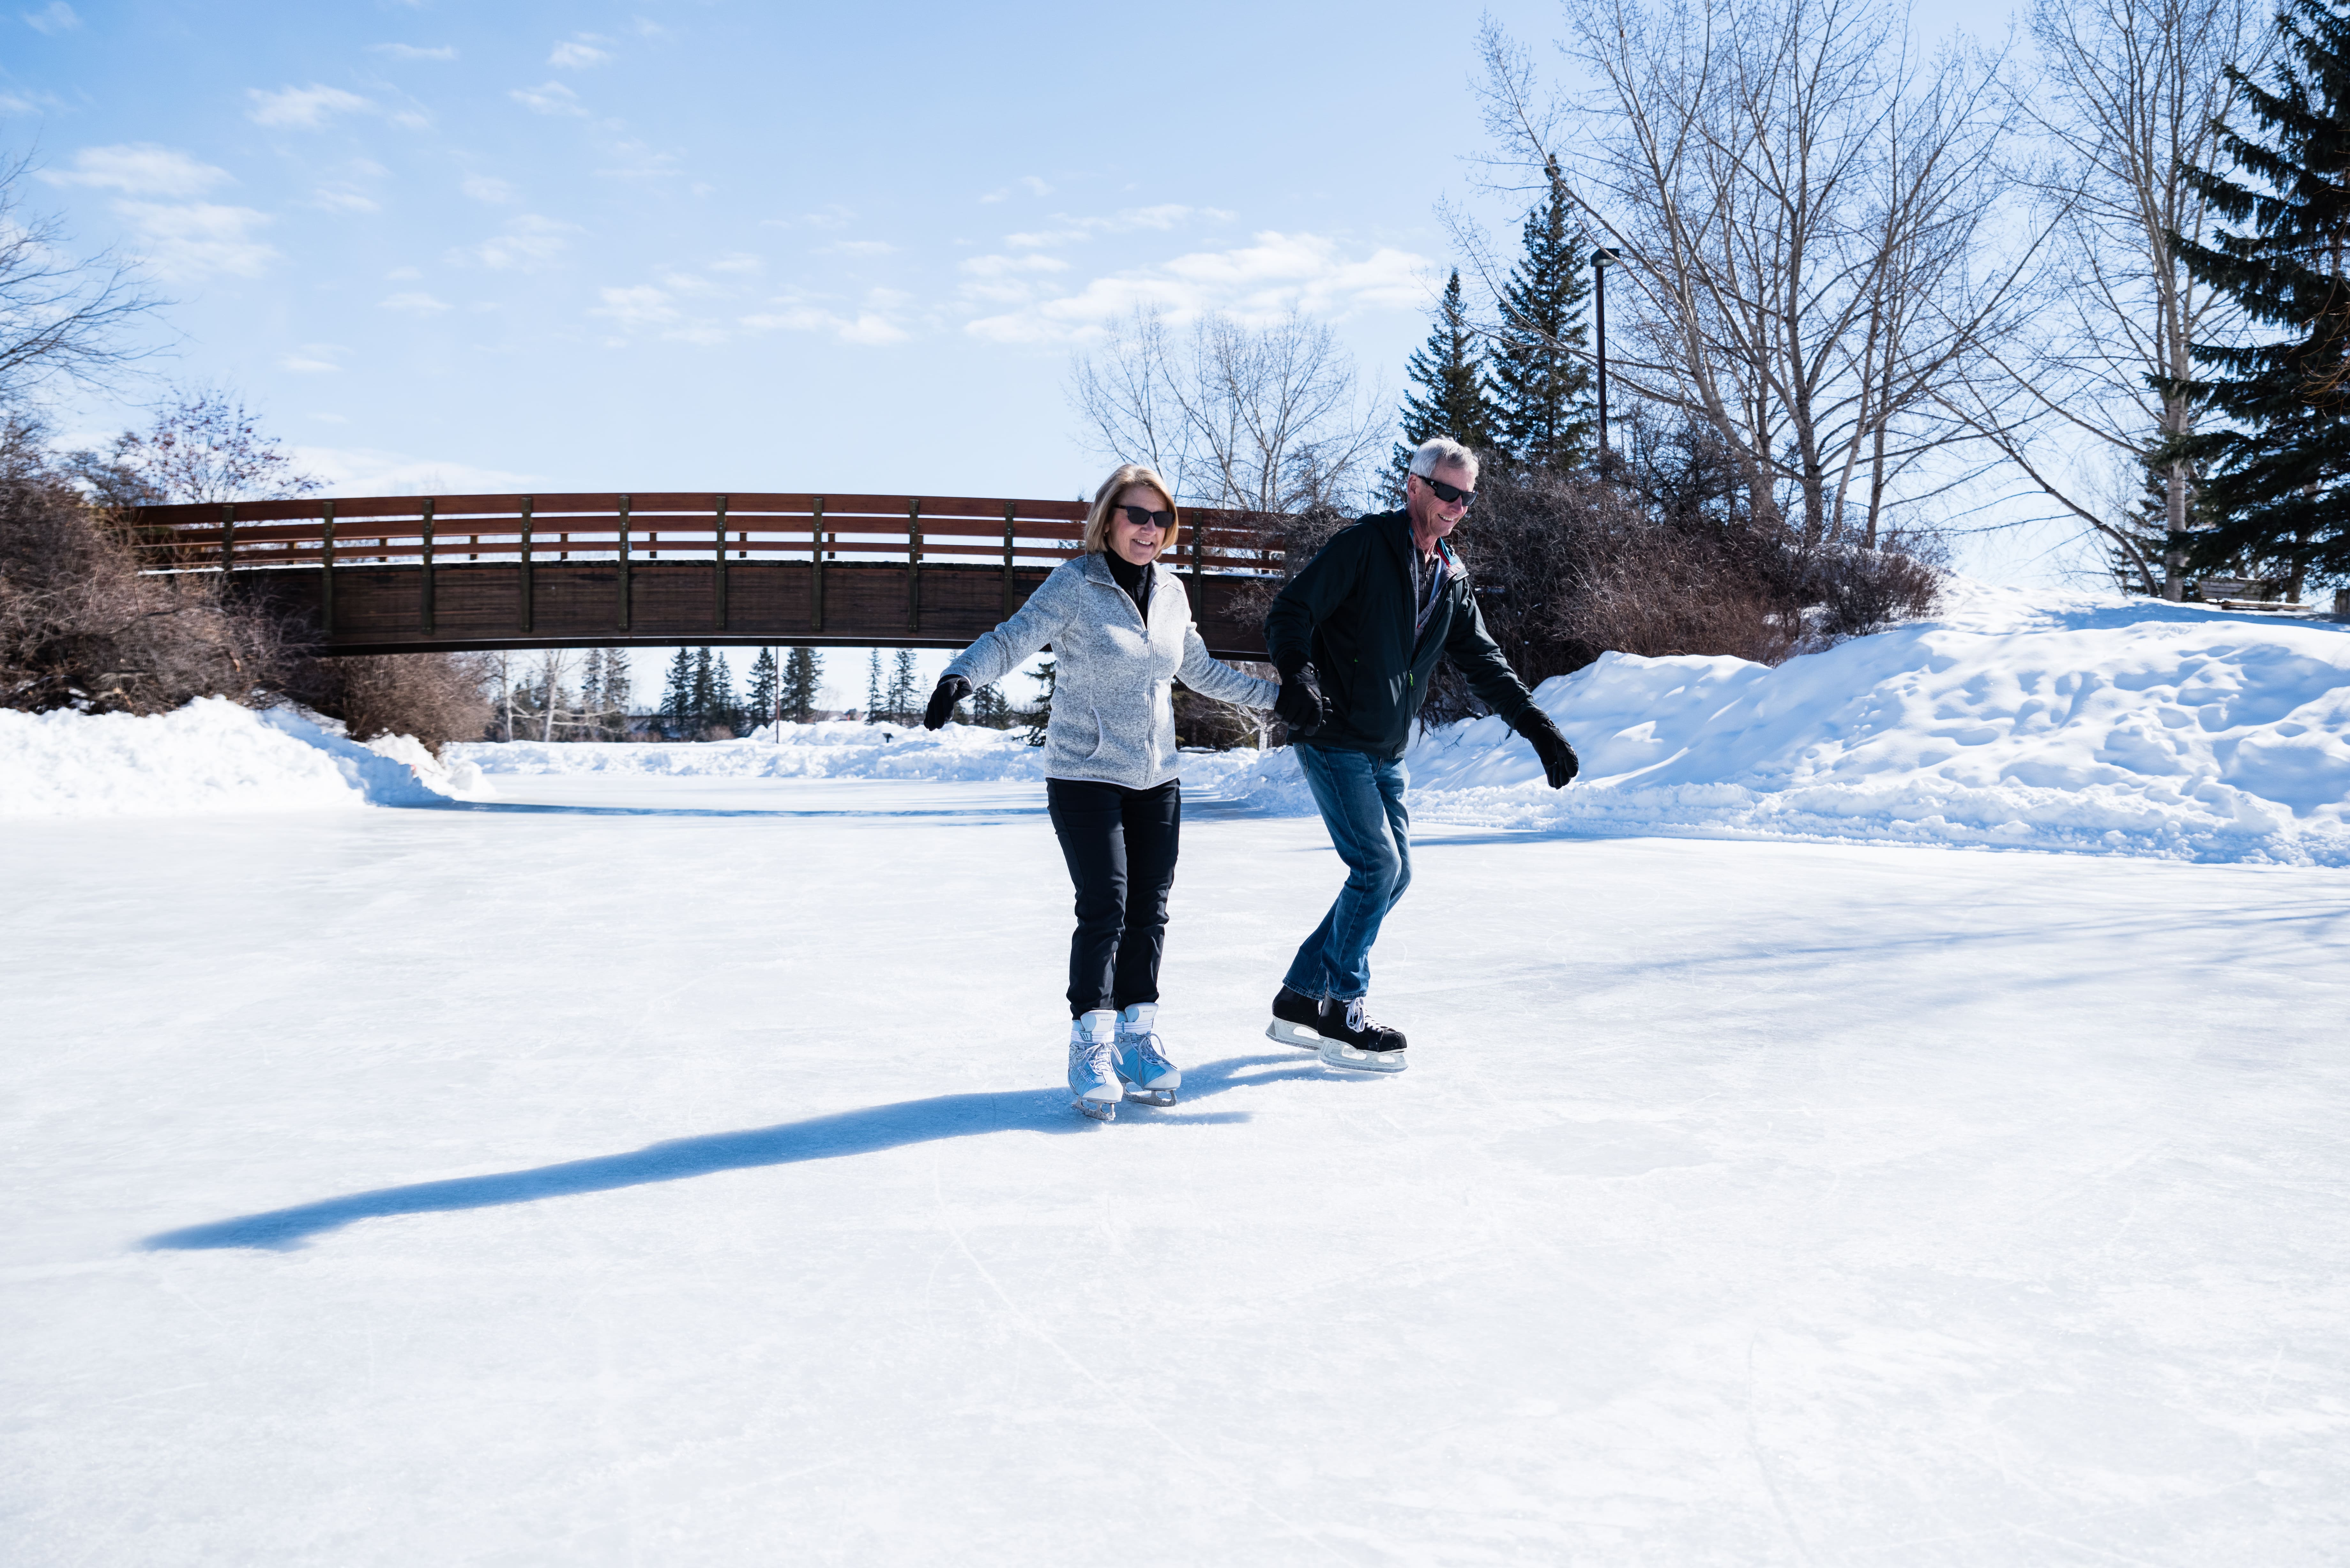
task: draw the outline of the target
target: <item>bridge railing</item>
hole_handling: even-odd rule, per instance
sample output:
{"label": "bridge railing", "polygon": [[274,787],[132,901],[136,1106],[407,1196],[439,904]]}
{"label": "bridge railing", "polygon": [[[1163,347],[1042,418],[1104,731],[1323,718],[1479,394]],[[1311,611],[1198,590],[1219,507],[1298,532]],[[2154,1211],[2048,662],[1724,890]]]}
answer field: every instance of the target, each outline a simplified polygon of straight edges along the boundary
{"label": "bridge railing", "polygon": [[[135,541],[144,565],[154,570],[233,570],[380,566],[449,566],[475,562],[806,562],[1051,567],[1079,550],[1087,507],[1077,502],[843,493],[562,493],[332,498],[146,507],[132,516]],[[1162,559],[1182,571],[1220,576],[1277,576],[1283,567],[1279,544],[1260,514],[1185,507],[1181,533]]]}

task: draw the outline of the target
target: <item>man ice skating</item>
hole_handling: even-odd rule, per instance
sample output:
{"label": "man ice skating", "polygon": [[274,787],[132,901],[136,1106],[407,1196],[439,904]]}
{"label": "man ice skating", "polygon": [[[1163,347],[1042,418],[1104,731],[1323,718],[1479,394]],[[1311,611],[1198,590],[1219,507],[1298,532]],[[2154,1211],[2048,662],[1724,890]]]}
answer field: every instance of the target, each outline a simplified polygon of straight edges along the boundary
{"label": "man ice skating", "polygon": [[[1392,1073],[1405,1068],[1405,1035],[1367,1017],[1368,955],[1385,917],[1408,888],[1410,875],[1404,751],[1439,658],[1449,658],[1481,699],[1534,746],[1552,788],[1564,787],[1578,771],[1575,753],[1509,666],[1482,624],[1465,570],[1446,540],[1472,502],[1478,464],[1469,448],[1442,437],[1422,443],[1410,461],[1404,511],[1370,514],[1335,535],[1278,596],[1265,620],[1265,641],[1282,682],[1276,711],[1287,721],[1305,777],[1349,876],[1329,910],[1297,951],[1272,1009],[1271,1038],[1317,1051],[1331,1066]],[[1319,691],[1305,678],[1310,662]]]}

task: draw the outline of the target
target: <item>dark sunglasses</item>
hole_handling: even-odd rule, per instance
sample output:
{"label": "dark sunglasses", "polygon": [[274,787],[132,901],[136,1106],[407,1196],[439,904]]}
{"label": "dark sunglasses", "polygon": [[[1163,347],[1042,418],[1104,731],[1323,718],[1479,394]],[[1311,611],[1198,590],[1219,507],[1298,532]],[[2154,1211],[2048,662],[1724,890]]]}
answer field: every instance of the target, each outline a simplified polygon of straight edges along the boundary
{"label": "dark sunglasses", "polygon": [[1476,493],[1472,490],[1464,490],[1429,476],[1421,475],[1421,479],[1440,501],[1448,504],[1458,504],[1465,506],[1474,502]]}
{"label": "dark sunglasses", "polygon": [[1115,510],[1124,514],[1130,524],[1139,528],[1170,529],[1174,525],[1176,514],[1172,510],[1154,511],[1138,506],[1119,505]]}

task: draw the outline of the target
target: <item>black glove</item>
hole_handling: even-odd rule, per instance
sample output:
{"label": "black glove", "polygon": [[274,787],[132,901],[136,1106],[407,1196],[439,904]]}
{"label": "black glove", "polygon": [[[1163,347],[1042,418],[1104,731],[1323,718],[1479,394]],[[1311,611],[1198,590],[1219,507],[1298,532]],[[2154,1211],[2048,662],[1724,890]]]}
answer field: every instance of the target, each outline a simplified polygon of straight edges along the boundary
{"label": "black glove", "polygon": [[1555,789],[1565,787],[1579,773],[1579,761],[1574,749],[1551,720],[1538,710],[1532,710],[1520,722],[1519,731],[1530,742],[1543,764],[1549,787]]}
{"label": "black glove", "polygon": [[949,673],[941,677],[929,701],[923,718],[925,730],[936,731],[944,724],[957,704],[973,691],[972,684],[962,675]]}
{"label": "black glove", "polygon": [[1283,680],[1275,702],[1275,711],[1285,722],[1293,734],[1309,733],[1322,725],[1328,718],[1327,705],[1318,692],[1301,677],[1293,675]]}

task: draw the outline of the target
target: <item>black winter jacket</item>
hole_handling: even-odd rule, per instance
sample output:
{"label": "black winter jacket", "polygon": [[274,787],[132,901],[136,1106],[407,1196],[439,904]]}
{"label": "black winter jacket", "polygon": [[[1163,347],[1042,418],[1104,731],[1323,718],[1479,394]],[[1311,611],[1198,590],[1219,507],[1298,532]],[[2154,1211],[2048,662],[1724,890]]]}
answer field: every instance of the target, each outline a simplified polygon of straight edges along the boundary
{"label": "black winter jacket", "polygon": [[1484,703],[1516,729],[1534,701],[1482,625],[1464,566],[1441,541],[1435,560],[1445,575],[1443,588],[1417,640],[1409,553],[1412,549],[1408,514],[1400,511],[1368,515],[1336,535],[1276,597],[1263,626],[1272,661],[1288,676],[1310,659],[1333,717],[1300,742],[1393,758],[1403,754],[1439,657],[1449,658]]}

